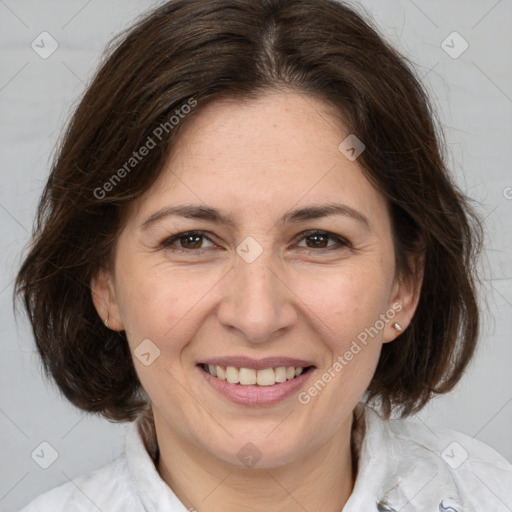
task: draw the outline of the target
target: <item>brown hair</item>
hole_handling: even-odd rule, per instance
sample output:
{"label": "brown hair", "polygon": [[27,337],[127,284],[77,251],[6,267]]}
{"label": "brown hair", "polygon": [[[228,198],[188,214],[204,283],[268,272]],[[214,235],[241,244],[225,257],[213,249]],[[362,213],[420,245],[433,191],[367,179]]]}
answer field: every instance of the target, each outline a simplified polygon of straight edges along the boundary
{"label": "brown hair", "polygon": [[[156,181],[180,128],[207,103],[223,98],[248,100],[267,90],[286,88],[327,101],[367,148],[358,160],[365,175],[390,202],[397,271],[407,277],[415,271],[408,263],[410,254],[424,253],[424,277],[418,307],[410,325],[394,343],[384,344],[377,369],[368,391],[368,399],[378,399],[386,416],[399,408],[402,418],[421,409],[434,394],[448,392],[458,381],[473,355],[478,334],[479,314],[476,298],[476,259],[482,243],[482,225],[449,174],[443,154],[442,134],[423,88],[406,59],[384,41],[372,24],[348,5],[332,0],[173,0],[156,9],[112,42],[107,56],[74,113],[58,151],[40,202],[31,247],[17,275],[15,293],[23,298],[46,374],[53,378],[65,396],[78,407],[116,421],[133,420],[149,402],[135,371],[125,333],[107,330],[94,307],[89,284],[96,271],[111,264],[117,237],[122,227],[122,212]],[[136,151],[154,137],[157,126],[161,137],[143,159],[131,161]],[[196,106],[187,116],[179,115],[194,101]]]}

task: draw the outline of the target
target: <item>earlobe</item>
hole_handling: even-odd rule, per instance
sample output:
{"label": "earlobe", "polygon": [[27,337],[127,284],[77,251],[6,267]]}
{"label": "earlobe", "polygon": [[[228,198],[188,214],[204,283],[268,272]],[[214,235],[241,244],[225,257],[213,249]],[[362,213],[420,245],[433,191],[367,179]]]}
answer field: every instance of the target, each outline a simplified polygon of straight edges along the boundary
{"label": "earlobe", "polygon": [[402,276],[396,279],[393,289],[391,307],[395,312],[393,320],[389,323],[387,332],[384,337],[384,343],[391,342],[400,336],[410,324],[417,308],[421,292],[423,277],[423,255],[417,254],[411,264],[412,274],[406,277]]}
{"label": "earlobe", "polygon": [[122,321],[120,317],[111,276],[111,273],[104,269],[100,269],[92,278],[90,284],[92,301],[100,318],[107,328],[112,330],[119,331],[124,329]]}
{"label": "earlobe", "polygon": [[388,343],[394,340],[400,336],[407,326],[404,322],[402,311],[404,310],[404,306],[401,301],[402,300],[396,298],[397,296],[395,295],[395,300],[388,309],[385,316],[388,320],[385,327],[384,332],[383,339],[383,343]]}

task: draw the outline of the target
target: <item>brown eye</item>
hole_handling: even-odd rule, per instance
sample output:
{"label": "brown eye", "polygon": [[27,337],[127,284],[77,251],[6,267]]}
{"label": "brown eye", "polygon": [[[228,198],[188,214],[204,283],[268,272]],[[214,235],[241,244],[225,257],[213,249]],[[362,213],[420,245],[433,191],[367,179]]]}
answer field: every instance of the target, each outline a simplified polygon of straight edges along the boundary
{"label": "brown eye", "polygon": [[193,234],[195,235],[185,235],[178,238],[182,245],[182,247],[187,248],[197,249],[201,245],[202,239],[202,235],[197,235]]}
{"label": "brown eye", "polygon": [[202,231],[190,231],[176,234],[164,240],[161,244],[161,248],[165,248],[171,250],[188,250],[192,251],[205,249],[202,245],[205,240],[211,241]]}
{"label": "brown eye", "polygon": [[[351,245],[348,241],[338,236],[328,232],[323,231],[313,230],[314,231],[309,231],[303,234],[302,240],[306,240],[306,249],[332,250],[339,249],[341,245],[341,247],[350,247]],[[334,241],[338,243],[330,246],[329,245],[329,239]]]}

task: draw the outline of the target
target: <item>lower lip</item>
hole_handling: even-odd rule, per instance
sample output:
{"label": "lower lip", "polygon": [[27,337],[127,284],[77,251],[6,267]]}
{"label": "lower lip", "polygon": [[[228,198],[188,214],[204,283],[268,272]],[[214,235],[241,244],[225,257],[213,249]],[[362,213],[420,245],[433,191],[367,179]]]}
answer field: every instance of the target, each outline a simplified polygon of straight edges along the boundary
{"label": "lower lip", "polygon": [[259,406],[275,404],[297,393],[313,372],[315,369],[311,369],[297,377],[282,383],[278,383],[270,386],[244,385],[236,384],[232,384],[224,380],[219,379],[211,375],[198,366],[197,369],[209,385],[213,387],[218,392],[237,404],[251,406]]}

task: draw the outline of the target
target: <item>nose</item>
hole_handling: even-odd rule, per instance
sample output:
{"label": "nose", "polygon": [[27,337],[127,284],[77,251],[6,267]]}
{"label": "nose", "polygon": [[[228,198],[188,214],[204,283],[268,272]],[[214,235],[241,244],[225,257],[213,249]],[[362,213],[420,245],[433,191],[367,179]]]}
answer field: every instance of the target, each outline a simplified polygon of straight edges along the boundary
{"label": "nose", "polygon": [[293,304],[294,295],[287,282],[283,267],[272,260],[271,249],[266,249],[256,260],[249,263],[237,255],[233,268],[225,280],[221,302],[218,311],[218,319],[223,326],[231,330],[235,330],[248,341],[252,343],[262,343],[273,340],[278,333],[282,335],[285,330],[290,328],[297,320],[297,314]]}

